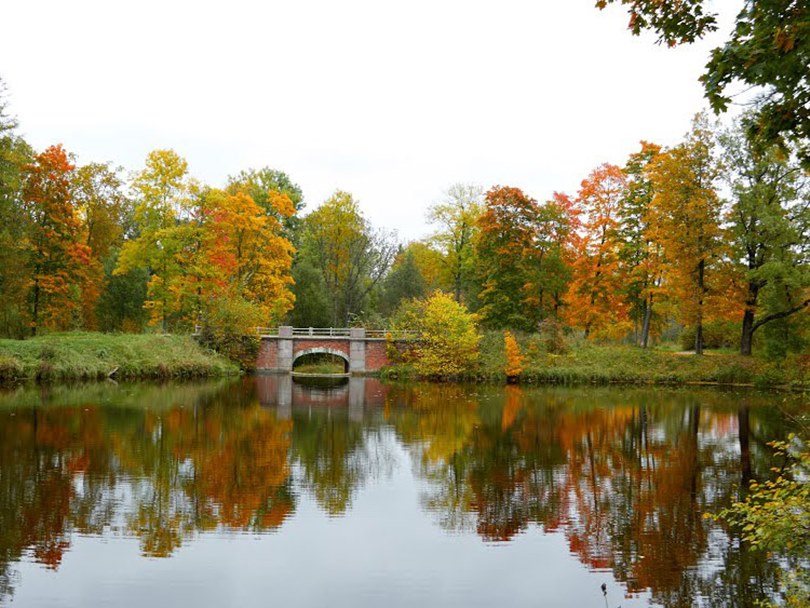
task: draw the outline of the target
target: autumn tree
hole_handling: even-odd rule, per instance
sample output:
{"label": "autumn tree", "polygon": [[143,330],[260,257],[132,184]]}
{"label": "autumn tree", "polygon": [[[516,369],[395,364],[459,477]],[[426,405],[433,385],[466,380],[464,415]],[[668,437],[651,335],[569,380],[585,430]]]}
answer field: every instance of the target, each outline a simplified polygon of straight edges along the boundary
{"label": "autumn tree", "polygon": [[471,371],[478,358],[478,345],[480,338],[476,325],[476,316],[470,313],[450,295],[437,290],[427,299],[409,301],[399,310],[392,323],[394,329],[407,329],[419,332],[419,339],[413,346],[414,366],[418,373],[428,376],[443,377],[456,375]]}
{"label": "autumn tree", "polygon": [[597,168],[582,182],[577,201],[585,217],[582,227],[582,238],[579,244],[579,254],[574,263],[572,280],[566,298],[568,320],[573,325],[584,328],[586,338],[593,332],[618,331],[626,316],[626,308],[621,297],[621,269],[619,231],[620,223],[620,205],[625,193],[626,179],[621,169],[615,165],[605,164]]}
{"label": "autumn tree", "polygon": [[619,206],[620,225],[618,231],[618,238],[620,243],[619,258],[623,268],[624,281],[623,290],[629,306],[629,312],[634,324],[634,332],[637,343],[645,349],[648,345],[655,297],[659,294],[662,277],[660,247],[649,238],[650,224],[650,207],[653,196],[652,184],[648,175],[649,164],[661,150],[660,146],[643,141],[639,152],[631,154],[623,170],[626,176],[626,187]]}
{"label": "autumn tree", "polygon": [[694,121],[692,130],[683,143],[668,151],[657,156],[650,169],[650,177],[654,192],[652,204],[649,237],[661,246],[666,265],[669,287],[678,300],[682,317],[686,324],[695,327],[695,353],[703,353],[703,322],[707,315],[706,301],[711,289],[718,293],[719,276],[712,276],[720,260],[722,242],[720,224],[721,200],[715,188],[720,169],[713,150],[713,135],[706,117],[700,114]]}
{"label": "autumn tree", "polygon": [[86,244],[92,249],[94,259],[103,261],[116,249],[122,245],[127,230],[131,229],[132,213],[132,205],[124,191],[124,181],[121,175],[121,169],[111,167],[110,163],[91,163],[77,168],[74,174],[71,186],[74,200],[85,227]]}
{"label": "autumn tree", "polygon": [[551,199],[539,205],[534,246],[527,251],[528,282],[526,286],[526,304],[541,322],[555,322],[560,317],[565,295],[572,276],[573,263],[576,258],[580,237],[578,231],[581,225],[580,218],[581,210],[576,202],[563,193],[555,192]]}
{"label": "autumn tree", "polygon": [[31,278],[29,299],[31,307],[31,334],[36,336],[39,326],[54,329],[65,329],[75,325],[82,312],[83,292],[90,288],[91,249],[84,243],[80,218],[72,198],[71,179],[75,168],[64,149],[58,145],[50,147],[34,157],[33,161],[24,168],[24,183],[22,193],[22,201],[28,217]]}
{"label": "autumn tree", "polygon": [[775,146],[765,147],[754,139],[750,129],[745,129],[744,120],[722,134],[721,139],[726,170],[724,177],[733,195],[733,201],[727,217],[734,261],[742,267],[745,284],[744,306],[740,345],[740,354],[751,355],[754,333],[765,325],[801,312],[810,305],[810,181],[796,160]]}
{"label": "autumn tree", "polygon": [[484,210],[477,222],[479,232],[475,241],[475,254],[476,272],[481,288],[478,298],[480,305],[479,313],[484,323],[492,327],[507,327],[531,330],[539,319],[538,310],[527,310],[526,299],[532,295],[529,258],[535,245],[539,209],[535,200],[527,196],[518,188],[497,186],[486,192]]}
{"label": "autumn tree", "polygon": [[431,224],[438,225],[438,230],[431,238],[431,243],[443,254],[442,261],[445,277],[445,281],[451,290],[457,302],[461,302],[463,294],[469,289],[473,271],[473,244],[477,228],[477,221],[483,211],[483,189],[478,185],[458,183],[447,189],[444,200],[431,206],[428,213],[428,219]]}
{"label": "autumn tree", "polygon": [[338,191],[304,219],[302,230],[301,259],[306,259],[321,272],[331,306],[330,322],[334,326],[349,324],[352,317],[361,313],[369,294],[385,275],[391,265],[397,249],[392,234],[386,231],[373,229],[362,214],[356,201],[349,193]]}
{"label": "autumn tree", "polygon": [[504,331],[504,345],[506,361],[505,372],[507,378],[514,378],[520,375],[523,370],[523,356],[521,355],[520,348],[514,335],[508,331]]}
{"label": "autumn tree", "polygon": [[291,272],[293,246],[284,236],[281,221],[276,217],[285,218],[296,213],[289,197],[283,194],[268,197],[268,204],[272,206],[272,213],[268,213],[253,200],[251,196],[242,191],[232,194],[217,190],[209,190],[203,197],[195,286],[202,301],[202,310],[207,311],[225,302],[242,301],[254,307],[253,322],[246,322],[236,329],[244,331],[261,324],[270,325],[278,323],[293,306],[294,297],[290,288],[292,281]]}
{"label": "autumn tree", "polygon": [[26,229],[27,223],[21,195],[23,179],[23,167],[30,164],[33,152],[23,138],[16,133],[17,121],[9,113],[4,84],[0,79],[0,335],[21,338],[29,331],[27,294],[30,277],[27,266],[28,258],[26,251],[28,244]]}
{"label": "autumn tree", "polygon": [[109,257],[116,255],[123,243],[125,231],[130,223],[132,207],[123,190],[124,183],[120,175],[120,169],[114,169],[109,164],[91,163],[77,168],[73,174],[71,184],[72,195],[82,221],[85,243],[90,249],[92,256],[87,272],[89,277],[90,292],[86,294],[85,319],[84,324],[86,328],[98,328],[95,305],[105,286],[104,266]]}
{"label": "autumn tree", "polygon": [[424,282],[425,288],[424,292],[429,293],[439,289],[445,291],[452,291],[452,285],[447,281],[446,270],[446,262],[444,254],[436,247],[432,238],[409,242],[404,248],[404,252],[412,257],[415,266],[418,270]]}
{"label": "autumn tree", "polygon": [[[284,229],[284,236],[296,245],[301,219],[301,213],[305,206],[302,189],[285,172],[267,167],[258,170],[254,169],[244,170],[233,176],[229,176],[226,191],[231,194],[242,192],[248,195],[269,215],[274,217],[281,222]],[[277,210],[277,204],[272,200],[282,194],[287,197],[291,203],[294,210],[292,214],[280,215]]]}
{"label": "autumn tree", "polygon": [[155,150],[148,154],[145,168],[135,175],[132,186],[135,201],[134,220],[137,236],[123,244],[115,274],[122,275],[136,268],[146,268],[149,273],[146,307],[151,311],[151,323],[161,325],[163,331],[168,331],[170,322],[178,322],[183,304],[175,281],[185,273],[190,257],[187,251],[189,232],[183,222],[189,220],[191,211],[190,196],[191,184],[189,180],[187,162],[172,150]]}

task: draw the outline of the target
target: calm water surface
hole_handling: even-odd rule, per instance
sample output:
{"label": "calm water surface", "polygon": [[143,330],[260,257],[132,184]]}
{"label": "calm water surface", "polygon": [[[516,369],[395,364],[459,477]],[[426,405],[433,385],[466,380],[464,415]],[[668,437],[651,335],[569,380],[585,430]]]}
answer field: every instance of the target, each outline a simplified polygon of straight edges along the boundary
{"label": "calm water surface", "polygon": [[735,535],[701,516],[730,504],[750,478],[766,478],[775,462],[767,442],[790,431],[783,396],[709,391],[614,389],[571,389],[424,385],[390,386],[371,379],[353,379],[332,387],[300,385],[285,377],[270,377],[174,386],[104,384],[78,388],[28,388],[0,393],[0,606],[179,606],[486,607],[747,606],[773,593],[778,565],[746,549]]}

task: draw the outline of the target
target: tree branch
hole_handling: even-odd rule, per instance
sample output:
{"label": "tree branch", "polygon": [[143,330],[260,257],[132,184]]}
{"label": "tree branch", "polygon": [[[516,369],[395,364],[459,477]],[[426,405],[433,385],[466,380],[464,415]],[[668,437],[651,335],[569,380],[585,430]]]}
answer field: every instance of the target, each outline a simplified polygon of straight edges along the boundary
{"label": "tree branch", "polygon": [[800,311],[810,305],[810,297],[798,305],[792,308],[765,316],[754,324],[752,328],[752,333],[765,324],[771,321],[787,317]]}

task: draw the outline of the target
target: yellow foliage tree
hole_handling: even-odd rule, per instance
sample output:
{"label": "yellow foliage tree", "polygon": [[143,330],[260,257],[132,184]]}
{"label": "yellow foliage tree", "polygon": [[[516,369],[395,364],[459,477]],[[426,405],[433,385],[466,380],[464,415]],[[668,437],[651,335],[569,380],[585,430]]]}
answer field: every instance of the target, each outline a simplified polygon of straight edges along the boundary
{"label": "yellow foliage tree", "polygon": [[408,302],[400,311],[394,321],[394,328],[412,329],[420,332],[420,338],[413,350],[414,366],[418,373],[426,376],[443,377],[456,375],[471,371],[478,358],[478,346],[480,338],[476,324],[476,316],[468,312],[465,306],[459,303],[449,294],[437,290],[427,299]]}
{"label": "yellow foliage tree", "polygon": [[523,363],[524,359],[520,351],[520,348],[514,335],[508,331],[504,331],[504,340],[506,360],[505,372],[508,378],[514,378],[520,375],[523,370]]}

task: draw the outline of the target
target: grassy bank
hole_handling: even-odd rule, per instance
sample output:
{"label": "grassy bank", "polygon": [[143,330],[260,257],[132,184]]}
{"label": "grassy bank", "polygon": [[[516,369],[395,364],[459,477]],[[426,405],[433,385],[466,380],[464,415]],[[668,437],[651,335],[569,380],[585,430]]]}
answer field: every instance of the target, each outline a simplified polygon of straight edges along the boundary
{"label": "grassy bank", "polygon": [[120,335],[77,332],[53,334],[21,341],[13,340],[0,340],[0,381],[22,380],[55,381],[101,379],[109,377],[128,379],[167,378],[187,378],[238,374],[238,366],[213,352],[202,348],[190,336],[136,335]]}
{"label": "grassy bank", "polygon": [[[549,353],[539,335],[517,336],[523,358],[523,370],[517,380],[522,383],[553,384],[654,384],[671,385],[694,384],[749,385],[761,388],[780,387],[810,389],[810,357],[790,357],[784,360],[768,361],[756,356],[746,357],[734,353],[709,351],[703,356],[655,348],[645,349],[627,345],[596,345],[583,340],[570,342],[561,353]],[[506,359],[502,332],[485,332],[480,344],[479,364],[459,379],[506,382]],[[383,373],[390,377],[414,377],[409,365],[393,365]]]}

